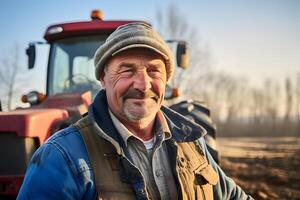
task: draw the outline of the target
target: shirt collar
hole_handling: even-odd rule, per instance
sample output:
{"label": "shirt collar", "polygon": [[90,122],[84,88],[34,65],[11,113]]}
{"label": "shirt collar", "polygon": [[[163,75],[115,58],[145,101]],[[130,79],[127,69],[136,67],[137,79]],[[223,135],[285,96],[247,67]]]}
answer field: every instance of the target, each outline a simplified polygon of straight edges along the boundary
{"label": "shirt collar", "polygon": [[[117,118],[111,111],[109,108],[109,113],[113,123],[117,130],[120,134],[126,146],[127,146],[127,142],[130,137],[134,137],[143,142],[143,140],[136,136],[125,127],[125,125],[120,122]],[[165,134],[165,139],[169,139],[172,136],[166,120],[162,112],[159,110],[156,116],[156,120],[154,130],[155,130],[155,134],[161,134],[159,133]]]}
{"label": "shirt collar", "polygon": [[165,134],[165,139],[168,139],[172,137],[171,132],[168,125],[166,118],[165,118],[163,113],[159,110],[156,116],[155,131],[157,133],[161,132],[161,133]]}

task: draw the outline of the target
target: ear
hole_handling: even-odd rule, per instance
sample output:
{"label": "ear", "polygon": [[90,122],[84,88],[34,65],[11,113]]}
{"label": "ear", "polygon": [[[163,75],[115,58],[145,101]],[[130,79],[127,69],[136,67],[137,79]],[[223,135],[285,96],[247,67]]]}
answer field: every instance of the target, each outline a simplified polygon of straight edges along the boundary
{"label": "ear", "polygon": [[100,75],[99,80],[101,84],[103,90],[104,89],[105,91],[105,71],[104,69]]}

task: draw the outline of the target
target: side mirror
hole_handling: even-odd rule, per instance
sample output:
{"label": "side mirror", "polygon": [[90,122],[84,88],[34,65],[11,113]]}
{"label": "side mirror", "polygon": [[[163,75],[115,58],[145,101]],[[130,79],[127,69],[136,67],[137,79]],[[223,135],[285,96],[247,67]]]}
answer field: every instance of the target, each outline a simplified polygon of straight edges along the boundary
{"label": "side mirror", "polygon": [[176,56],[177,65],[182,68],[185,69],[188,67],[189,63],[189,55],[187,45],[187,43],[183,41],[180,41],[177,43]]}
{"label": "side mirror", "polygon": [[33,68],[35,63],[36,51],[35,44],[29,44],[29,46],[26,50],[26,53],[28,57],[28,69],[32,69]]}

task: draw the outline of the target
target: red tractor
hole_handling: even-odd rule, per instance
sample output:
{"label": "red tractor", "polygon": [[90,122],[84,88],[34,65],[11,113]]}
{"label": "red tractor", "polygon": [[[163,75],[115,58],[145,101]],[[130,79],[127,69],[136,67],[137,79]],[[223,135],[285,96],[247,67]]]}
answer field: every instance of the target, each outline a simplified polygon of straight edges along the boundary
{"label": "red tractor", "polygon": [[[88,107],[96,93],[100,90],[101,87],[95,77],[94,72],[93,56],[96,50],[115,29],[119,26],[134,21],[103,21],[101,11],[93,11],[91,15],[92,20],[88,21],[58,24],[48,27],[45,33],[44,38],[50,46],[50,50],[47,71],[47,81],[46,94],[33,91],[22,97],[22,101],[30,103],[30,107],[8,112],[0,112],[0,197],[15,197],[17,194],[22,183],[28,162],[35,151],[48,137],[56,131],[68,126],[80,118],[83,114],[87,112]],[[176,48],[177,66],[184,68],[187,66],[187,61],[188,57],[185,42],[179,41],[175,41]],[[35,57],[35,46],[39,43],[30,43],[27,50],[29,70],[34,67]],[[171,87],[167,87],[166,98],[173,98],[177,90]],[[181,104],[173,107],[179,111],[186,107]],[[202,122],[209,124],[209,126],[214,128],[210,122]],[[187,101],[184,105],[190,105]]]}

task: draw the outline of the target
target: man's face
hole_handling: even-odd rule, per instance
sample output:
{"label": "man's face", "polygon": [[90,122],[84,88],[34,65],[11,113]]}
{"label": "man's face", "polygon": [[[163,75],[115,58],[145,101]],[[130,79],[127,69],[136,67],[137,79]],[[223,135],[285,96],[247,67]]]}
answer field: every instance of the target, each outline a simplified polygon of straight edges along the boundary
{"label": "man's face", "polygon": [[129,49],[114,56],[109,60],[102,76],[101,77],[101,84],[106,91],[108,104],[111,111],[122,121],[137,122],[142,120],[151,122],[155,117],[160,107],[164,97],[166,81],[166,72],[164,60],[161,55],[151,50],[140,48],[136,48],[134,49]]}

